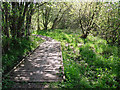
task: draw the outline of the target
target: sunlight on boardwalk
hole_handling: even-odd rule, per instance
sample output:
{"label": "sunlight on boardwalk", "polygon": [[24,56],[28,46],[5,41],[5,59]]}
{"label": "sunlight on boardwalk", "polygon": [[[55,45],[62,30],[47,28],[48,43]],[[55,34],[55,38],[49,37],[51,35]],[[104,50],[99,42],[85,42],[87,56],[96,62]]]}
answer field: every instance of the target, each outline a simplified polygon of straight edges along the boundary
{"label": "sunlight on boardwalk", "polygon": [[43,36],[38,36],[40,37],[45,40],[47,40],[39,46],[31,55],[27,57],[23,63],[10,73],[11,78],[12,80],[18,82],[16,81],[21,82],[25,81],[28,82],[51,82],[60,81],[64,78],[61,75],[60,69],[61,69],[63,74],[63,63],[62,59],[61,44],[58,42],[50,38]]}

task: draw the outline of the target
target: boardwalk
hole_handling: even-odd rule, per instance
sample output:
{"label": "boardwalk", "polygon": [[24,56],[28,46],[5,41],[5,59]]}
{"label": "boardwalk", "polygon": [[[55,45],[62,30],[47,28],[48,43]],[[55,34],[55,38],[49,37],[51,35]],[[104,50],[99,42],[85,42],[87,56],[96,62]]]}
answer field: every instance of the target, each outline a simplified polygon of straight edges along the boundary
{"label": "boardwalk", "polygon": [[10,73],[11,79],[12,81],[19,82],[32,82],[30,83],[37,82],[52,82],[61,81],[63,78],[64,77],[60,74],[63,73],[63,64],[62,57],[61,46],[60,42],[58,42],[48,37],[42,36],[40,35],[38,36],[45,40],[45,42],[41,44],[40,45],[34,52],[30,55],[16,68]]}

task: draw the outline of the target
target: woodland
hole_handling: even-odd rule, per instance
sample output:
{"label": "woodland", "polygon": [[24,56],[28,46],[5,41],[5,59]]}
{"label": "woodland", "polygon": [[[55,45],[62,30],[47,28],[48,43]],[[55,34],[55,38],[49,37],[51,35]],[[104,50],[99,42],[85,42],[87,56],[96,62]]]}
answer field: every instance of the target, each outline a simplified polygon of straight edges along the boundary
{"label": "woodland", "polygon": [[59,88],[120,88],[120,1],[118,2],[1,2],[2,20],[2,67],[3,79],[2,81],[3,85],[3,89],[9,88],[15,83],[9,80],[9,76],[4,78],[4,76],[30,52],[36,48],[40,45],[40,43],[44,42],[42,39],[32,35],[33,34],[47,36],[61,42],[64,68],[65,80],[62,82],[58,82],[51,84]]}

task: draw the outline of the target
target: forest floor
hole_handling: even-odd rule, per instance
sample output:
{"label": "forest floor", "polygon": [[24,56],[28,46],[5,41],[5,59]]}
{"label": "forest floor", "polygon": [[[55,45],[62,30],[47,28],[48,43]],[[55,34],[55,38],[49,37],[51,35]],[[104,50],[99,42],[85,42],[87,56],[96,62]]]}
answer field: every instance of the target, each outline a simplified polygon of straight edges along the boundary
{"label": "forest floor", "polygon": [[119,48],[117,45],[112,45],[108,44],[106,40],[102,39],[101,37],[97,35],[95,36],[91,34],[90,33],[86,39],[79,38],[82,34],[80,29],[56,29],[54,30],[42,30],[37,34],[45,36],[50,37],[60,42],[61,42],[62,52],[64,69],[65,80],[67,81],[60,83],[58,83],[59,88],[120,88],[120,57],[118,52]]}
{"label": "forest floor", "polygon": [[[15,82],[17,82],[18,83],[14,84],[13,88],[48,88],[48,84],[44,84],[42,83],[55,82],[62,81],[63,79],[63,65],[62,56],[61,47],[61,43],[48,37],[39,35],[35,35],[45,40],[45,42],[41,43],[39,47],[31,54],[23,60],[21,64],[16,67],[10,72],[10,79]],[[24,83],[25,82],[27,83]]]}
{"label": "forest floor", "polygon": [[[47,87],[62,88],[120,88],[120,57],[118,52],[119,48],[119,47],[115,45],[111,45],[107,43],[107,41],[101,38],[99,37],[101,36],[94,36],[91,34],[85,39],[80,38],[81,34],[82,35],[79,29],[78,30],[62,29],[57,29],[55,30],[40,30],[40,32],[34,32],[34,34],[38,34],[40,36],[44,36],[43,38],[46,36],[47,36],[46,40],[52,42],[51,39],[51,38],[61,43],[61,49],[63,61],[64,70],[65,80],[61,82],[47,83],[42,83],[42,85],[39,83],[23,83],[23,86],[27,87],[31,86],[45,88],[43,87],[49,88]],[[13,85],[13,83],[10,84],[10,81],[6,81],[5,86],[9,85]],[[52,48],[53,47],[56,47],[57,45],[53,44]],[[37,65],[39,63],[33,62]],[[53,43],[49,43],[50,46]],[[47,44],[48,43],[44,44],[46,46]],[[16,85],[19,86],[19,84]]]}

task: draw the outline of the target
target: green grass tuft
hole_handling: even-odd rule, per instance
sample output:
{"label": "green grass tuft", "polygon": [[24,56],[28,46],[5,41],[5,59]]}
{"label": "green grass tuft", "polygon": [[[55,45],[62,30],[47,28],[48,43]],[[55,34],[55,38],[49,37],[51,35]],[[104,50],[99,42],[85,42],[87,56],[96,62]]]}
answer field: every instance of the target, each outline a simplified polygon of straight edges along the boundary
{"label": "green grass tuft", "polygon": [[55,29],[57,30],[40,31],[39,34],[42,35],[50,37],[57,40],[61,42],[62,48],[63,61],[64,65],[64,70],[66,78],[66,81],[59,84],[59,87],[66,88],[75,88],[73,87],[82,88],[115,88],[120,87],[120,59],[117,52],[118,52],[118,47],[116,46],[112,46],[108,44],[107,45],[107,41],[102,39],[98,37],[95,37],[91,35],[87,37],[88,38],[84,40],[80,38],[81,34],[80,34],[79,30],[71,30],[67,29],[63,30],[59,29]]}

